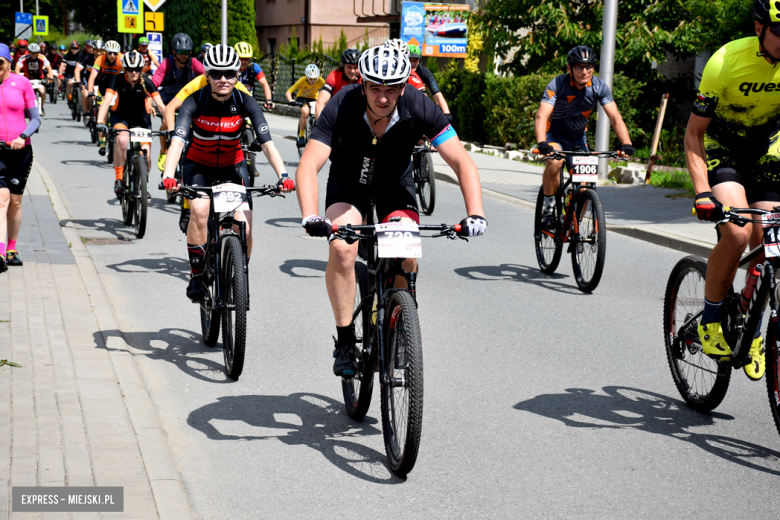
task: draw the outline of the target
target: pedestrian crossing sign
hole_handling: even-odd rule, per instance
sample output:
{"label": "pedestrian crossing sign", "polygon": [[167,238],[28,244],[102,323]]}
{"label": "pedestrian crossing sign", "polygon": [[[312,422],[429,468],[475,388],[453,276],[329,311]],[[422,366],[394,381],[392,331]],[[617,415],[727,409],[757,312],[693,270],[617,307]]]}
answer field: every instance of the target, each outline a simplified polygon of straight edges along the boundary
{"label": "pedestrian crossing sign", "polygon": [[143,6],[142,0],[117,0],[117,24],[118,32],[123,33],[144,33]]}
{"label": "pedestrian crossing sign", "polygon": [[48,35],[48,26],[49,28],[48,16],[33,16],[33,35]]}

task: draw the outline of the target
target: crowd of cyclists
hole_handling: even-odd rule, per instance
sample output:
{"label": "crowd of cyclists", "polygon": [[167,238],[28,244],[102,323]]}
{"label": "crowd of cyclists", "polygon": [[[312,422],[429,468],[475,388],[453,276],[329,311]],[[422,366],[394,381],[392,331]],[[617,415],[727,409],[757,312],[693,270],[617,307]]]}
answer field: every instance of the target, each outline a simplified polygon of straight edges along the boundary
{"label": "crowd of cyclists", "polygon": [[[420,223],[409,158],[418,142],[426,137],[457,175],[467,214],[460,224],[465,235],[481,236],[487,229],[478,169],[458,138],[447,103],[431,72],[421,65],[421,48],[395,39],[363,51],[348,49],[340,56],[341,66],[323,79],[316,64],[307,64],[304,75],[284,93],[287,101],[304,101],[298,127],[299,145],[305,145],[293,182],[274,143],[262,109],[273,109],[272,89],[246,41],[232,46],[203,44],[197,57],[190,36],[178,33],[171,40],[171,53],[158,63],[142,37],[137,48],[123,51],[117,41],[72,42],[68,49],[18,40],[13,50],[0,44],[0,108],[7,121],[0,134],[8,145],[0,151],[0,271],[23,263],[15,247],[21,219],[21,198],[32,161],[31,138],[44,116],[45,85],[37,105],[29,81],[13,81],[12,70],[30,80],[49,81],[64,88],[69,104],[79,103],[87,118],[93,102],[102,99],[98,113],[99,154],[105,154],[108,128],[151,128],[155,111],[162,119],[158,164],[166,191],[177,192],[181,184],[198,188],[225,182],[251,184],[241,137],[248,123],[256,136],[250,148],[262,152],[277,175],[280,192],[296,190],[304,229],[312,236],[332,238],[334,226],[360,225],[374,207],[378,223],[399,218]],[[721,221],[726,206],[770,209],[780,204],[780,98],[769,89],[742,89],[755,75],[770,85],[780,85],[780,10],[777,2],[754,1],[755,36],[731,42],[715,53],[705,68],[685,137],[686,157],[696,193],[695,206],[699,219]],[[619,150],[625,156],[634,155],[634,148],[609,87],[594,74],[597,58],[593,49],[578,45],[567,54],[567,72],[553,79],[544,91],[535,120],[538,153],[548,155],[558,150],[588,150],[584,132],[592,112],[601,104],[621,144]],[[724,224],[707,271],[704,310],[698,329],[704,354],[723,360],[732,354],[721,327],[721,306],[736,274],[737,262],[746,246],[762,242],[761,227]],[[355,374],[353,309],[356,287],[354,267],[359,245],[342,240],[330,240],[326,284],[336,323],[334,374],[347,379]],[[208,193],[189,202],[190,216],[186,231],[191,277],[185,294],[195,303],[206,297],[202,268],[209,211]],[[558,224],[553,210],[563,161],[548,159],[543,176],[544,209],[540,224],[551,229]],[[753,362],[743,368],[750,379],[759,380],[765,371],[763,340],[757,336],[751,354]],[[114,193],[123,193],[122,175],[128,138],[116,136]],[[323,213],[320,209],[317,173],[331,160]],[[236,212],[236,220],[246,223],[248,260],[252,254],[252,208]],[[314,103],[315,124],[308,142],[303,142],[310,101]],[[417,259],[403,260],[405,272],[418,272]],[[253,98],[255,88],[261,89],[266,101],[262,106]],[[396,287],[403,288],[405,280],[398,278]],[[759,255],[753,265],[765,260]]]}

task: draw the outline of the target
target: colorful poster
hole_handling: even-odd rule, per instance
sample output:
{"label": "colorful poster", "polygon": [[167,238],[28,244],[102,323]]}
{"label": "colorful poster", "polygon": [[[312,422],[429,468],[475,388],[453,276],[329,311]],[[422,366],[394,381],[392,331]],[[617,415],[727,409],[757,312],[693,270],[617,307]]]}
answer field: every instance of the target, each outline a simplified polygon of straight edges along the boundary
{"label": "colorful poster", "polygon": [[440,4],[416,2],[403,2],[401,26],[401,39],[411,45],[420,45],[423,57],[431,56],[453,58],[465,58],[466,54],[468,37],[467,22],[470,13],[468,5],[454,4]]}

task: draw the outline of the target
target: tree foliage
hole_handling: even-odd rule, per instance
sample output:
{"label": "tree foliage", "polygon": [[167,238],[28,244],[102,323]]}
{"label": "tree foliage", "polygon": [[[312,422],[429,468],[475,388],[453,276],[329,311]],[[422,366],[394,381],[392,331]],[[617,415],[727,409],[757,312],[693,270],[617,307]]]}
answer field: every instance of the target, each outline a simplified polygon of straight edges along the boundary
{"label": "tree foliage", "polygon": [[[198,54],[198,47],[206,40],[202,40],[199,22],[200,4],[200,0],[189,0],[185,2],[172,0],[164,3],[158,11],[164,14],[163,52],[168,55],[170,48],[173,36],[179,33],[184,33],[189,35],[192,39],[194,43],[194,54]],[[136,41],[142,35],[137,35],[134,41]]]}
{"label": "tree foliage", "polygon": [[[229,0],[228,5],[228,44],[232,46],[241,41],[245,41],[251,45],[255,54],[258,55],[257,35],[255,29],[255,3],[251,0]],[[221,43],[221,0],[201,0],[199,17],[200,39],[204,42],[209,42],[216,44]]]}

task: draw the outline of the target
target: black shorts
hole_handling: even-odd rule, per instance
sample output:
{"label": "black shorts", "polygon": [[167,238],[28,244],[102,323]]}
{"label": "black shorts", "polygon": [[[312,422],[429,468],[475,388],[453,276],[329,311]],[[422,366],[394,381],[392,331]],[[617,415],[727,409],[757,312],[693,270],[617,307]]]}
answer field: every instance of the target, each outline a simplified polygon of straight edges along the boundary
{"label": "black shorts", "polygon": [[111,127],[115,127],[120,124],[124,125],[127,128],[134,128],[138,127],[142,128],[151,129],[151,120],[149,114],[139,114],[134,117],[126,117],[125,114],[111,114],[109,119]]}
{"label": "black shorts", "polygon": [[31,168],[33,159],[32,145],[27,145],[20,150],[0,150],[0,189],[7,188],[11,194],[22,195],[24,191]]}
{"label": "black shorts", "polygon": [[[246,159],[232,166],[222,167],[213,167],[204,165],[185,158],[182,162],[182,172],[183,184],[187,186],[201,187],[209,187],[214,185],[228,182],[238,184],[249,187],[249,178]],[[253,209],[252,198],[249,198],[249,209]],[[204,193],[209,194],[205,190]]]}
{"label": "black shorts", "polygon": [[375,203],[378,222],[384,221],[387,216],[396,211],[410,212],[418,215],[415,220],[419,221],[419,213],[413,176],[409,172],[396,183],[381,184],[377,186],[366,187],[355,181],[348,181],[331,177],[328,180],[326,192],[326,209],[336,203],[347,203],[358,209],[364,218],[370,209],[371,202]]}
{"label": "black shorts", "polygon": [[756,145],[749,143],[733,143],[728,146],[723,146],[719,143],[709,138],[705,138],[705,149],[707,157],[708,175],[708,180],[711,187],[726,182],[737,182],[745,188],[747,202],[751,204],[763,201],[780,202],[780,143],[778,139],[780,133],[774,133],[772,137],[763,143]]}

